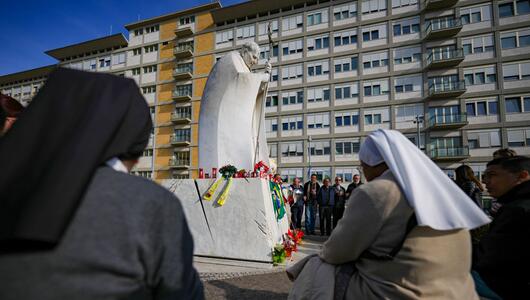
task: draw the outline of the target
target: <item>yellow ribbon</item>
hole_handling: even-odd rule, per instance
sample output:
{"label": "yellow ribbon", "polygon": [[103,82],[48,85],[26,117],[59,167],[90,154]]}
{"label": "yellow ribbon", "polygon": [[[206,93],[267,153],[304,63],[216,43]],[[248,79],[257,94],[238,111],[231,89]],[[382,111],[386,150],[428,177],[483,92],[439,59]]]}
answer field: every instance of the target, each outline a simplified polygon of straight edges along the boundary
{"label": "yellow ribbon", "polygon": [[217,179],[208,190],[205,194],[203,198],[205,200],[209,202],[215,193],[222,179],[222,177],[218,179]]}
{"label": "yellow ribbon", "polygon": [[229,191],[232,184],[232,177],[230,177],[229,179],[228,177],[228,182],[219,198],[218,202],[218,205],[222,206],[224,205],[226,200],[228,196]]}

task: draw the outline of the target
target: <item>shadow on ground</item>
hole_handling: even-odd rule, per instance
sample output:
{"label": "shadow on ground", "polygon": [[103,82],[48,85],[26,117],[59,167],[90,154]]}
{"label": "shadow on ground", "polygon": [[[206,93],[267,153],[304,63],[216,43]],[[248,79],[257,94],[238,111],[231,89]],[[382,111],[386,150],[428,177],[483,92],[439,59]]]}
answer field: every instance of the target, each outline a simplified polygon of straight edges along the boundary
{"label": "shadow on ground", "polygon": [[205,294],[205,298],[210,300],[227,299],[234,299],[241,300],[245,299],[266,300],[274,300],[287,299],[288,294],[292,284],[288,279],[285,272],[274,273],[261,275],[247,276],[227,280],[217,281],[204,282]]}

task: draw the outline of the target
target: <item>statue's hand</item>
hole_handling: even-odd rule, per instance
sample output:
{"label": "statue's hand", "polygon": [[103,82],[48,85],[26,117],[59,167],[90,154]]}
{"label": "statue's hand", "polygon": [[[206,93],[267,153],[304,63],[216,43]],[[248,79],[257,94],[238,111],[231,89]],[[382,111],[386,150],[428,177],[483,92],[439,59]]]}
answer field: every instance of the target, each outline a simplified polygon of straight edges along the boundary
{"label": "statue's hand", "polygon": [[267,62],[265,68],[265,72],[270,74],[272,69],[272,67],[270,63],[271,62]]}

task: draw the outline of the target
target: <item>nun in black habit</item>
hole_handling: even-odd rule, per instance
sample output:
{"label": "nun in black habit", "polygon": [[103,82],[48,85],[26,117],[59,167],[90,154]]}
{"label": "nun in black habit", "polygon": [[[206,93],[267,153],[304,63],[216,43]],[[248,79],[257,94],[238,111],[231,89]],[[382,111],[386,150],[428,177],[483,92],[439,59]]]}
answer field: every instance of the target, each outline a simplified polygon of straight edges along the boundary
{"label": "nun in black habit", "polygon": [[147,145],[152,127],[149,109],[134,81],[107,74],[97,74],[59,68],[51,74],[46,84],[18,120],[16,124],[0,141],[0,299],[203,299],[203,289],[192,263],[193,243],[180,202],[174,195],[153,182],[127,174]]}

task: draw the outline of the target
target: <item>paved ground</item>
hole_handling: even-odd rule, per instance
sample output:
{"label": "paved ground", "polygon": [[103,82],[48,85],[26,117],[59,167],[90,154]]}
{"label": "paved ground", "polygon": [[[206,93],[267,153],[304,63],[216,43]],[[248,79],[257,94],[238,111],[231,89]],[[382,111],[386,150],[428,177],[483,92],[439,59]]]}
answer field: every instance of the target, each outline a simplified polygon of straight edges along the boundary
{"label": "paved ground", "polygon": [[199,272],[204,284],[206,299],[218,300],[225,299],[233,299],[242,300],[246,299],[265,300],[269,300],[286,299],[292,284],[287,277],[285,273],[285,268],[306,256],[315,253],[319,251],[325,238],[318,236],[306,236],[298,251],[293,256],[291,260],[287,261],[285,265],[273,267],[271,264],[265,264],[231,261],[222,261],[204,258],[197,258],[195,262],[195,266]]}

